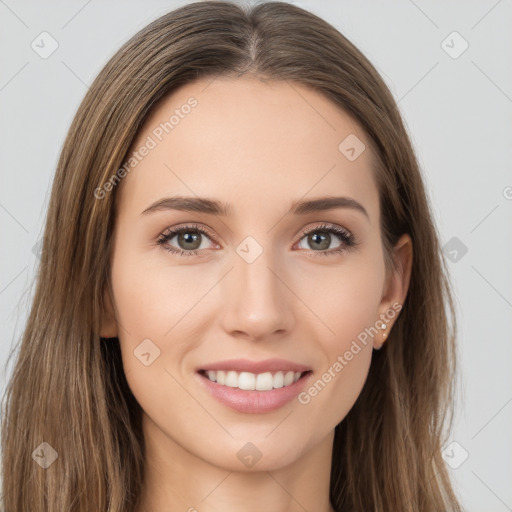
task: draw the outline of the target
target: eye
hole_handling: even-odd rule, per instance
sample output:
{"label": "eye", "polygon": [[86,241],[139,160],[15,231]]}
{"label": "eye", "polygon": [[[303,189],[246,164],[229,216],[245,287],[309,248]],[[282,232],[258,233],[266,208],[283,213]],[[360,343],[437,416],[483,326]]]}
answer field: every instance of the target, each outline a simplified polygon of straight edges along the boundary
{"label": "eye", "polygon": [[173,254],[183,255],[187,256],[192,255],[196,255],[201,251],[208,248],[208,244],[205,243],[206,239],[212,239],[207,230],[197,225],[188,225],[165,231],[159,236],[156,242],[166,250]]}
{"label": "eye", "polygon": [[[324,223],[324,224],[305,230],[302,237],[298,243],[299,249],[309,249],[316,255],[329,255],[338,254],[343,251],[351,249],[357,245],[355,238],[349,231],[344,228],[331,224]],[[198,225],[187,225],[164,231],[157,239],[156,243],[168,252],[181,256],[187,256],[200,255],[202,251],[209,248],[207,240],[212,242],[213,236],[204,228]]]}
{"label": "eye", "polygon": [[[355,237],[346,229],[332,224],[323,224],[309,229],[304,232],[302,237],[299,242],[299,248],[304,249],[311,249],[320,255],[327,255],[338,254],[343,251],[352,248],[356,245]],[[333,246],[333,242],[338,244]]]}

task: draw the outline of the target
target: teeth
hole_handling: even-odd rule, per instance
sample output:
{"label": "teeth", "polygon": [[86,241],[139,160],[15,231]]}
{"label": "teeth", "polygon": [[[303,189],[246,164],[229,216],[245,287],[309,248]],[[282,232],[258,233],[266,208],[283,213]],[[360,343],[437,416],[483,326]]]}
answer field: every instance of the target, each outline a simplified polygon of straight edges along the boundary
{"label": "teeth", "polygon": [[226,386],[233,387],[238,387],[238,376],[236,372],[232,371],[228,371],[226,374],[225,383]]}
{"label": "teeth", "polygon": [[280,371],[274,373],[268,372],[258,374],[254,374],[249,372],[223,371],[218,371],[208,370],[206,374],[209,380],[225,386],[234,387],[244,390],[252,390],[265,391],[288,386],[295,382],[301,377],[302,373],[290,371],[286,372]]}
{"label": "teeth", "polygon": [[[287,386],[293,383],[294,381],[294,372],[290,372],[292,371],[288,372],[284,375],[284,386]],[[300,372],[299,375],[300,377]]]}
{"label": "teeth", "polygon": [[256,388],[256,378],[254,374],[247,372],[241,372],[238,377],[238,387],[243,390],[255,390]]}
{"label": "teeth", "polygon": [[274,379],[273,386],[275,388],[279,388],[283,387],[284,383],[284,376],[283,372],[279,371],[274,376],[273,381]]}
{"label": "teeth", "polygon": [[273,389],[273,377],[271,373],[269,372],[265,372],[267,373],[258,374],[256,378],[256,390],[264,391]]}

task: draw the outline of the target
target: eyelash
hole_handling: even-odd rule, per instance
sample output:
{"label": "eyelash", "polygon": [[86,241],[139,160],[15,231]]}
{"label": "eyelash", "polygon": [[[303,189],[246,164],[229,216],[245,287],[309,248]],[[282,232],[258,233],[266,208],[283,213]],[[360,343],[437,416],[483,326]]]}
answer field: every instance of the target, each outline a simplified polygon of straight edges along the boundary
{"label": "eyelash", "polygon": [[[337,255],[344,251],[354,248],[357,244],[354,236],[348,230],[329,223],[324,223],[304,231],[298,241],[299,242],[305,237],[312,233],[318,232],[327,233],[332,233],[338,236],[341,240],[340,246],[333,249],[318,251],[311,250],[315,255],[322,256]],[[156,243],[171,254],[182,256],[191,256],[198,255],[204,250],[190,250],[176,249],[171,246],[166,245],[168,241],[178,234],[189,232],[198,232],[213,240],[213,236],[205,229],[198,225],[187,225],[163,233],[157,238]]]}

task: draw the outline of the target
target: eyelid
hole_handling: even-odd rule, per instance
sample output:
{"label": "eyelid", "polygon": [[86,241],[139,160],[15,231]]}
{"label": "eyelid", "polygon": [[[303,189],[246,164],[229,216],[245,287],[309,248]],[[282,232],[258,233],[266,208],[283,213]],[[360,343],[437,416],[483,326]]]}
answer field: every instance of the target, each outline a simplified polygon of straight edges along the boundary
{"label": "eyelid", "polygon": [[349,237],[353,237],[353,235],[347,228],[328,222],[320,222],[320,224],[316,224],[309,227],[305,228],[301,231],[299,241],[305,236],[313,232],[325,230],[332,230],[335,232],[339,232],[344,234]]}
{"label": "eyelid", "polygon": [[198,231],[202,233],[207,235],[211,240],[215,239],[215,236],[212,231],[202,225],[194,223],[186,224],[166,228],[159,236],[174,235],[178,234],[185,231]]}

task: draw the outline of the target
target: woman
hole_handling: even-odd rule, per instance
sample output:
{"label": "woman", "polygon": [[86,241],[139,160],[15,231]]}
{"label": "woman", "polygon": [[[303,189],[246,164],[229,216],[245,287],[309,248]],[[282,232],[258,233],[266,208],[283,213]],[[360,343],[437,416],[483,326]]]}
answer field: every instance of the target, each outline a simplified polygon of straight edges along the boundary
{"label": "woman", "polygon": [[449,283],[416,158],[393,97],[371,63],[342,35],[323,20],[293,5],[274,1],[246,9],[226,2],[197,2],[180,8],[147,25],[117,52],[95,80],[75,116],[59,160],[48,213],[36,292],[14,373],[7,390],[3,432],[3,509],[10,510],[137,511],[183,510],[362,511],[461,511],[441,456],[452,398],[455,323],[446,318],[445,305],[453,316]]}

